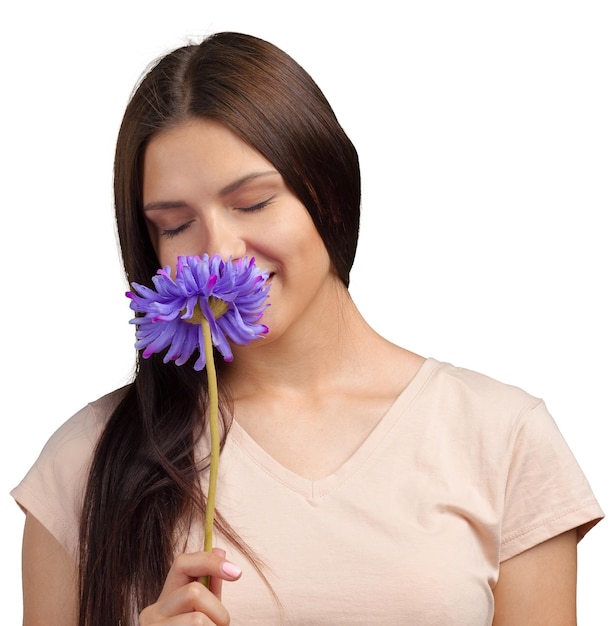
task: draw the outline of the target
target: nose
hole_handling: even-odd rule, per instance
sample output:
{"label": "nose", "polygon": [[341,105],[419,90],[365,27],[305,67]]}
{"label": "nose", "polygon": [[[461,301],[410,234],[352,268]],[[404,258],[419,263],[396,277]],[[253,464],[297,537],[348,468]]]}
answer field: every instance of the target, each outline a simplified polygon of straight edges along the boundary
{"label": "nose", "polygon": [[236,224],[219,212],[212,212],[203,217],[202,240],[204,250],[210,257],[217,253],[224,260],[241,258],[246,255],[247,248],[243,237]]}

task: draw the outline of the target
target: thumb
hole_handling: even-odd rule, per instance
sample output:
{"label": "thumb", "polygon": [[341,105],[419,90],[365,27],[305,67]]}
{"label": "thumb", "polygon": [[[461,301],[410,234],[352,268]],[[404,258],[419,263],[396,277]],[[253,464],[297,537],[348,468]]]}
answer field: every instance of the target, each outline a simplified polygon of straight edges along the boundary
{"label": "thumb", "polygon": [[[222,579],[211,575],[210,581],[209,588],[212,593],[219,599],[221,599],[222,593]],[[212,553],[225,559],[226,555],[225,550],[218,548],[213,548]]]}

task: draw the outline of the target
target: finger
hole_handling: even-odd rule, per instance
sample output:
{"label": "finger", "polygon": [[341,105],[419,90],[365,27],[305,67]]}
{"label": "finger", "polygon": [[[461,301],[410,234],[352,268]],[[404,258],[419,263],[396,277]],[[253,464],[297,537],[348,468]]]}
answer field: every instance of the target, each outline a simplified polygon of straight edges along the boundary
{"label": "finger", "polygon": [[[222,591],[222,579],[216,576],[211,576],[209,579],[209,590],[219,599],[221,599]],[[225,551],[219,548],[213,548],[212,553],[217,556],[221,557],[225,560],[226,555]]]}
{"label": "finger", "polygon": [[[210,576],[209,588],[210,590],[219,600],[222,596],[222,585],[223,579],[217,576]],[[241,575],[241,571],[235,565],[225,561],[221,566],[227,575],[236,576],[237,579]],[[219,548],[213,548],[212,553],[225,559],[226,555],[225,551]]]}
{"label": "finger", "polygon": [[[218,598],[223,580],[230,581],[235,580],[241,576],[241,569],[225,559],[223,550],[216,553],[201,552],[180,554],[173,562],[161,593],[156,603],[145,608],[140,614],[140,624],[179,623],[177,617],[194,612],[201,613],[206,616],[215,624],[229,624],[228,613]],[[213,593],[198,581],[205,575],[217,580]]]}
{"label": "finger", "polygon": [[[227,626],[230,622],[230,617],[226,609],[219,600],[205,587],[199,582],[193,581],[160,597],[156,603],[145,608],[139,616],[139,626],[163,626],[195,624],[214,624],[220,626]],[[199,619],[196,614],[200,614],[200,621],[194,621]]]}
{"label": "finger", "polygon": [[217,554],[204,552],[198,552],[194,553],[185,553],[180,555],[174,560],[164,585],[161,596],[200,578],[206,576],[214,576],[223,580],[232,581],[240,577],[242,571],[236,566],[226,561],[224,557]]}

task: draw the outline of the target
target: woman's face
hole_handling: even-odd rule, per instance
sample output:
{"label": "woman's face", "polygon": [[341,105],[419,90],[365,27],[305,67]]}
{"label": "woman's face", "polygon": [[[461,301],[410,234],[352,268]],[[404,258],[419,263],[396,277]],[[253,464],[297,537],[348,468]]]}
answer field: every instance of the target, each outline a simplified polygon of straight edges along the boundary
{"label": "woman's face", "polygon": [[200,119],[187,122],[163,132],[152,139],[145,150],[143,177],[143,208],[151,239],[161,265],[174,268],[179,255],[219,254],[223,258],[255,257],[258,268],[269,271],[271,283],[269,304],[262,322],[270,326],[269,341],[306,315],[312,307],[326,306],[330,287],[339,282],[332,269],[328,254],[307,210],[290,189],[276,169],[260,154],[220,123]]}

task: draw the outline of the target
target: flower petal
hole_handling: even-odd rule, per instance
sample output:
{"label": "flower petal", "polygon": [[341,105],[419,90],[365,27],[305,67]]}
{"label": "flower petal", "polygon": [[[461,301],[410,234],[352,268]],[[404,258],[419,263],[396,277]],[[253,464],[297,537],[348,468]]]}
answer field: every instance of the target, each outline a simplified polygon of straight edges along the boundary
{"label": "flower petal", "polygon": [[[201,370],[205,367],[204,343],[201,326],[192,319],[200,312],[209,323],[213,344],[226,361],[232,361],[233,357],[229,341],[236,344],[246,344],[269,331],[267,327],[258,323],[265,309],[269,288],[267,284],[268,273],[258,269],[254,258],[244,257],[233,262],[231,257],[226,262],[219,256],[179,256],[174,280],[169,266],[158,270],[152,279],[153,289],[136,283],[131,284],[133,291],[125,293],[130,300],[130,308],[138,315],[129,321],[136,326],[136,350],[143,350],[143,359],[168,348],[163,362],[175,361],[176,365],[183,365],[195,351],[199,350],[199,356],[194,365],[194,369]],[[209,304],[211,296],[228,304],[228,308],[217,320]]]}

